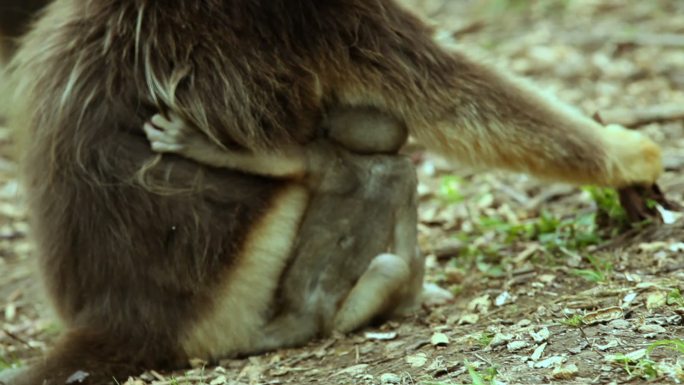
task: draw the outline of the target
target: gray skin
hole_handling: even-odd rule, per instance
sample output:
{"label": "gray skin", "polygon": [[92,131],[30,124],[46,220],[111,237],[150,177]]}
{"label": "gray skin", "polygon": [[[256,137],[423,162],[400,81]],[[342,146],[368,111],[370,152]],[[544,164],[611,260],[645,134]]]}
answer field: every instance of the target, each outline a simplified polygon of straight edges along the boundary
{"label": "gray skin", "polygon": [[[175,117],[167,119],[157,115],[144,127],[154,151],[177,154],[210,166],[231,168],[255,174],[280,177],[301,176],[311,192],[311,198],[302,222],[289,264],[283,274],[271,321],[265,329],[264,338],[254,348],[255,352],[302,344],[315,337],[329,335],[334,331],[349,332],[368,324],[372,320],[410,311],[417,305],[424,274],[424,261],[417,249],[416,174],[410,159],[396,154],[407,138],[407,131],[402,123],[371,108],[340,108],[328,113],[322,125],[323,137],[302,148],[290,149],[282,154],[269,154],[264,164],[264,155],[244,154],[222,148],[212,142],[202,133]],[[286,165],[282,171],[277,165]]]}

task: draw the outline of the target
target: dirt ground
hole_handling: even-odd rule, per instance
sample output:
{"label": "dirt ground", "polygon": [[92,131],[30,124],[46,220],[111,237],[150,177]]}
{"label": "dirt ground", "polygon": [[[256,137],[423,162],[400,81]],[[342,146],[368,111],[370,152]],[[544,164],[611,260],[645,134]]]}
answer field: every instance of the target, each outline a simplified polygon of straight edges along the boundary
{"label": "dirt ground", "polygon": [[[417,384],[597,384],[678,383],[684,381],[684,284],[684,222],[677,213],[665,212],[666,225],[645,224],[626,232],[618,232],[622,214],[611,191],[538,182],[526,176],[463,170],[415,149],[414,154],[420,177],[420,244],[428,259],[428,280],[452,291],[457,299],[451,304],[423,309],[420,314],[355,333],[251,358],[224,361],[217,367],[194,361],[195,369],[176,373],[150,372],[129,380],[128,384]],[[590,115],[599,110],[604,120],[630,126],[647,133],[664,147],[667,172],[659,184],[673,202],[684,203],[684,0],[470,0],[407,0],[403,1],[452,32],[458,40],[485,51],[495,62],[529,79]],[[54,340],[58,328],[37,293],[37,280],[31,276],[30,260],[31,248],[25,237],[27,230],[11,160],[0,156],[0,369],[31,362]],[[10,153],[6,130],[0,130],[0,153]]]}

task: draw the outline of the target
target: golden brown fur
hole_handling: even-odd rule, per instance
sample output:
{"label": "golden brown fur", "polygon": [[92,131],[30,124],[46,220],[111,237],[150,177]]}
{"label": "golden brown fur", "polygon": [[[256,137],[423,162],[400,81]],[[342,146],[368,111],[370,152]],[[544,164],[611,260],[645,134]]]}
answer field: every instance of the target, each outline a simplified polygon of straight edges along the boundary
{"label": "golden brown fur", "polygon": [[[272,295],[273,269],[262,273],[265,286],[232,288],[237,268],[252,260],[251,238],[270,239],[271,229],[296,224],[307,197],[286,181],[272,180],[204,166],[172,156],[153,154],[142,132],[143,121],[157,111],[175,111],[221,146],[267,153],[288,144],[305,144],[315,135],[322,113],[331,106],[371,105],[406,123],[411,134],[440,152],[475,165],[500,167],[573,182],[612,185],[653,182],[660,172],[659,148],[640,134],[616,128],[604,130],[591,121],[568,112],[466,54],[460,47],[436,41],[430,28],[389,0],[173,0],[57,0],[29,35],[11,64],[16,101],[9,122],[23,136],[22,153],[32,228],[48,290],[68,331],[64,340],[39,368],[17,383],[38,384],[48,375],[58,384],[76,370],[89,370],[91,383],[108,382],[112,375],[121,377],[138,368],[180,366],[190,354],[239,354],[242,345],[204,346],[207,342],[226,341],[223,335],[200,339],[197,329],[228,333],[247,317],[219,317],[225,301],[240,290],[260,290],[264,298]],[[267,313],[268,304],[244,304],[243,312]],[[268,255],[275,266],[284,266],[285,253]],[[208,319],[221,323],[204,328]],[[274,218],[284,218],[282,223],[269,223]],[[279,239],[284,246],[294,239]]]}

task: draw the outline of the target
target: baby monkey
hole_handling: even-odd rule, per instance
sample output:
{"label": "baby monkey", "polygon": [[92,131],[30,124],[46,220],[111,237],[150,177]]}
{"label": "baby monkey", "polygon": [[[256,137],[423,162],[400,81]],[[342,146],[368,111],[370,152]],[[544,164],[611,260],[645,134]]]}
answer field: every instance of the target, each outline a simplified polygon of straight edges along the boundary
{"label": "baby monkey", "polygon": [[[407,158],[396,155],[408,137],[406,128],[402,122],[374,108],[337,108],[328,113],[322,124],[322,136],[310,145],[289,148],[281,152],[261,155],[229,150],[212,142],[205,134],[171,113],[168,119],[159,113],[143,126],[154,151],[176,154],[213,167],[229,168],[253,174],[277,177],[300,178],[312,195],[299,231],[291,259],[282,279],[274,314],[264,332],[264,339],[256,343],[255,350],[262,351],[300,344],[318,335],[329,335],[332,331],[349,332],[365,325],[374,319],[412,310],[421,291],[424,262],[417,249],[416,178],[413,166]],[[449,299],[449,293],[428,287],[433,296]]]}

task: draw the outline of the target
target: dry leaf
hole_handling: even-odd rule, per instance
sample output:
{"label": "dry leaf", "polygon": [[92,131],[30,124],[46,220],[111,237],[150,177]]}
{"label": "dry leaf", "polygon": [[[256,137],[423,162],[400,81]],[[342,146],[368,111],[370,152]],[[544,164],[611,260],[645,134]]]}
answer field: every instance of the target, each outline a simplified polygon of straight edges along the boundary
{"label": "dry leaf", "polygon": [[530,342],[519,340],[507,343],[507,350],[511,352],[520,350],[531,346]]}
{"label": "dry leaf", "polygon": [[530,357],[530,360],[534,361],[538,361],[541,357],[547,345],[547,343],[545,342],[537,347],[534,351]]}
{"label": "dry leaf", "polygon": [[396,338],[398,334],[396,333],[398,332],[366,332],[364,335],[366,339],[371,340],[392,340]]}
{"label": "dry leaf", "polygon": [[559,366],[559,365],[563,363],[567,360],[566,357],[562,356],[551,356],[551,357],[533,364],[534,369],[535,368],[542,369]]}
{"label": "dry leaf", "polygon": [[448,345],[449,341],[449,339],[447,335],[443,333],[437,332],[436,331],[431,337],[430,341],[433,346],[444,346]]}

